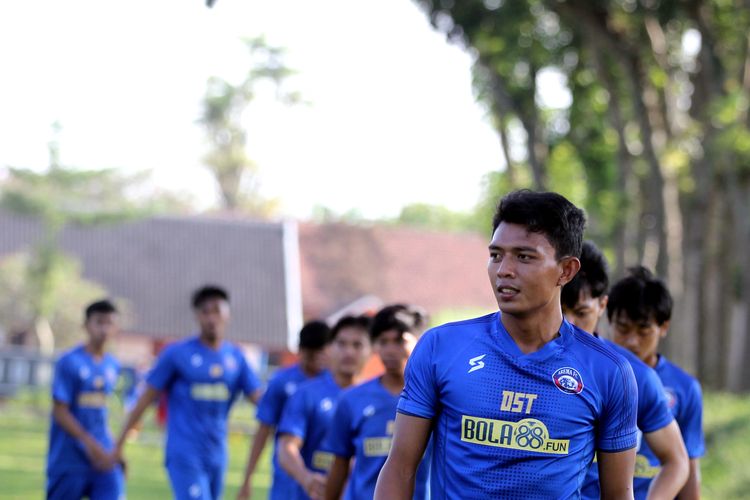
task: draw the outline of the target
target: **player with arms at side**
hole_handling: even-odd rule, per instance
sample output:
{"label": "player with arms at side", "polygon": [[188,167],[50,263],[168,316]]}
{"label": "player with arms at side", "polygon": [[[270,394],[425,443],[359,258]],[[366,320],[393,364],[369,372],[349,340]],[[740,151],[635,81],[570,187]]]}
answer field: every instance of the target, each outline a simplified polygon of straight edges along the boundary
{"label": "player with arms at side", "polygon": [[369,318],[346,316],[338,321],[331,331],[331,341],[327,351],[329,369],[320,376],[301,385],[285,406],[278,429],[279,438],[279,463],[295,482],[295,490],[288,500],[307,499],[319,500],[323,498],[326,476],[332,461],[332,455],[324,451],[322,446],[342,390],[354,384],[371,353],[369,337]]}
{"label": "player with arms at side", "polygon": [[[612,327],[614,341],[637,355],[644,363],[653,368],[661,379],[667,395],[668,404],[679,426],[689,459],[689,475],[687,482],[678,495],[680,499],[700,499],[700,472],[699,459],[706,453],[702,425],[702,394],[699,382],[658,352],[660,340],[667,334],[671,317],[673,300],[665,284],[644,267],[630,269],[630,275],[617,282],[611,289],[606,311]],[[644,444],[638,452],[640,466],[636,468],[635,488],[637,496],[648,490],[654,473],[659,466],[658,457],[650,446]]]}
{"label": "player with arms at side", "polygon": [[108,427],[107,398],[113,393],[120,370],[119,364],[113,356],[105,351],[106,342],[118,331],[118,313],[111,301],[103,300],[91,304],[86,308],[84,325],[88,338],[85,344],[76,347],[62,355],[56,362],[52,390],[53,406],[47,467],[47,486],[46,497],[51,500],[74,500],[86,497],[92,500],[119,499],[124,492],[121,466],[110,456],[113,444]]}
{"label": "player with arms at side", "polygon": [[559,194],[516,191],[502,198],[495,214],[487,271],[500,311],[480,318],[443,325],[426,332],[418,343],[408,363],[395,426],[393,446],[377,483],[376,500],[406,500],[412,497],[417,467],[432,431],[434,450],[431,471],[431,498],[489,498],[522,499],[579,498],[585,474],[596,452],[599,461],[602,499],[630,499],[637,433],[636,422],[637,388],[630,364],[612,349],[564,320],[560,303],[561,288],[578,273],[585,214]]}
{"label": "player with arms at side", "polygon": [[[304,325],[299,334],[299,362],[289,367],[278,370],[271,379],[265,392],[258,405],[257,412],[258,427],[251,446],[242,486],[238,494],[238,500],[245,500],[250,498],[252,490],[252,477],[269,435],[275,434],[275,430],[280,421],[283,409],[289,397],[293,395],[300,384],[321,374],[326,366],[325,350],[330,338],[330,329],[324,321],[310,321]],[[278,440],[274,436],[273,471],[272,484],[269,495],[269,500],[288,500],[295,487],[294,481],[288,476],[278,463]]]}
{"label": "player with arms at side", "polygon": [[[647,495],[652,499],[673,499],[688,479],[688,459],[679,428],[668,407],[664,389],[658,375],[633,354],[607,340],[601,339],[619,351],[631,363],[638,385],[638,428],[643,433],[642,437],[656,455],[662,467],[657,471]],[[607,309],[608,267],[604,256],[594,244],[588,241],[583,244],[581,259],[581,269],[572,281],[563,287],[561,299],[564,314],[570,322],[581,329],[598,337],[597,326],[600,318]],[[583,490],[583,498],[599,499],[598,463],[594,462],[590,467]],[[646,499],[646,490],[635,489],[635,499]],[[637,459],[636,476],[640,465]]]}
{"label": "player with arms at side", "polygon": [[[328,478],[325,495],[326,500],[339,500],[348,478],[344,500],[372,499],[378,475],[385,461],[391,446],[392,433],[399,397],[404,385],[404,372],[407,360],[426,324],[426,315],[418,308],[398,304],[384,307],[376,314],[370,328],[370,339],[385,368],[384,374],[344,392],[341,397],[326,439],[325,448],[335,456]],[[417,472],[414,500],[428,499],[429,455],[428,451]]]}
{"label": "player with arms at side", "polygon": [[242,394],[254,403],[260,398],[260,382],[238,347],[224,339],[229,320],[229,297],[226,291],[217,286],[204,286],[193,294],[192,305],[200,330],[199,334],[168,346],[158,358],[154,367],[146,379],[147,387],[128,416],[117,443],[117,455],[121,454],[128,433],[137,423],[147,408],[165,391],[168,399],[167,437],[165,463],[175,499],[215,500],[222,497],[224,471],[227,464],[227,437],[228,413],[237,396]]}

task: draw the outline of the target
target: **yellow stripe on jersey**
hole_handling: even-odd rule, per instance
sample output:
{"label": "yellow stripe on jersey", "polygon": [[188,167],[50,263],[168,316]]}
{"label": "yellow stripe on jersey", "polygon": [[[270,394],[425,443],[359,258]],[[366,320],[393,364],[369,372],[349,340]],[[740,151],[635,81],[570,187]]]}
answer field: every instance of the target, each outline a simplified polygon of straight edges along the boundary
{"label": "yellow stripe on jersey", "polygon": [[387,456],[391,448],[392,438],[388,437],[381,437],[379,438],[368,438],[364,440],[363,447],[364,455],[370,457],[380,457]]}
{"label": "yellow stripe on jersey", "polygon": [[461,440],[470,443],[496,447],[528,451],[547,454],[564,455],[569,454],[569,440],[550,439],[545,423],[535,419],[524,419],[517,422],[513,422],[475,417],[463,415],[461,429]]}
{"label": "yellow stripe on jersey", "polygon": [[314,451],[312,458],[312,464],[314,468],[327,471],[330,470],[333,463],[334,457],[332,453],[319,451]]}
{"label": "yellow stripe on jersey", "polygon": [[207,401],[228,401],[230,397],[229,391],[225,383],[221,382],[216,383],[196,383],[191,385],[191,396],[194,400]]}
{"label": "yellow stripe on jersey", "polygon": [[101,408],[106,407],[107,401],[107,396],[105,393],[98,391],[86,391],[82,392],[78,395],[77,402],[78,406],[84,408]]}

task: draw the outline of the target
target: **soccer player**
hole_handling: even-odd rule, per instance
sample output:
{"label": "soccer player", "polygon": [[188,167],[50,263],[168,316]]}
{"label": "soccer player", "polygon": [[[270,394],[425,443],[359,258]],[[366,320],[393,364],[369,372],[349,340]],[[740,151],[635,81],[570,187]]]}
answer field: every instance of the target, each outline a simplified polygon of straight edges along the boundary
{"label": "soccer player", "polygon": [[121,466],[110,456],[113,444],[108,427],[108,415],[107,400],[114,390],[120,369],[119,363],[113,356],[105,351],[106,342],[118,332],[118,313],[111,301],[101,300],[91,304],[86,308],[84,326],[88,337],[86,343],[63,354],[56,362],[52,390],[53,407],[47,466],[47,488],[46,495],[48,499],[73,500],[86,497],[93,500],[108,499],[118,500],[123,493],[123,482]]}
{"label": "soccer player", "polygon": [[331,466],[332,455],[321,448],[334,413],[338,399],[342,390],[352,385],[364,366],[371,353],[369,337],[369,318],[346,316],[338,321],[331,331],[331,342],[327,350],[329,369],[319,377],[301,385],[285,406],[278,429],[279,437],[279,463],[295,482],[295,490],[289,499],[308,499],[319,500],[323,498],[325,483],[325,475]]}
{"label": "soccer player", "polygon": [[[688,478],[688,459],[678,425],[667,405],[667,399],[661,381],[656,373],[633,354],[603,338],[605,343],[614,347],[629,361],[636,377],[638,388],[638,427],[645,441],[653,451],[661,465],[661,469],[649,468],[654,479],[649,494],[650,498],[674,499]],[[607,308],[608,268],[605,257],[593,243],[586,241],[583,245],[580,270],[573,280],[564,286],[561,295],[563,313],[572,324],[598,337],[597,330],[598,321]],[[598,463],[593,463],[588,472],[583,490],[583,498],[599,499]],[[645,499],[648,488],[634,491],[636,499]],[[637,478],[641,464],[636,460],[636,474]]]}
{"label": "soccer player", "polygon": [[599,464],[602,498],[632,498],[632,480],[637,436],[636,419],[637,389],[631,366],[614,350],[564,320],[560,302],[561,289],[579,270],[585,215],[560,194],[524,190],[507,194],[500,202],[493,219],[493,233],[489,248],[488,274],[500,311],[478,318],[443,325],[427,331],[419,341],[406,367],[405,386],[398,407],[392,449],[377,481],[376,500],[411,499],[416,471],[431,432],[434,450],[431,471],[431,498],[490,498],[521,499],[578,498],[583,480],[596,452]]}
{"label": "soccer player", "polygon": [[[689,476],[685,485],[679,494],[679,498],[700,498],[700,476],[699,459],[705,452],[702,424],[702,396],[699,382],[658,352],[660,340],[667,334],[673,305],[672,298],[665,284],[644,267],[630,269],[630,275],[616,283],[610,292],[607,308],[607,314],[613,328],[613,337],[615,342],[630,350],[659,375],[666,391],[669,405],[678,423],[689,457]],[[639,449],[635,483],[636,494],[647,490],[659,463],[649,442]]]}
{"label": "soccer player", "polygon": [[260,382],[238,347],[224,340],[230,314],[228,293],[220,287],[206,286],[193,293],[192,304],[200,330],[199,334],[168,346],[158,358],[154,367],[147,377],[147,387],[128,417],[117,443],[116,456],[121,455],[127,434],[137,423],[146,409],[165,391],[168,399],[167,436],[165,463],[176,500],[189,499],[213,500],[221,498],[224,472],[227,464],[227,422],[230,408],[239,394],[243,394],[254,403],[260,398]]}
{"label": "soccer player", "polygon": [[[299,363],[278,371],[270,381],[266,390],[258,405],[257,418],[259,425],[251,447],[243,483],[238,496],[238,500],[249,499],[252,492],[252,477],[268,437],[273,434],[280,421],[283,409],[289,397],[294,394],[300,384],[321,374],[326,366],[325,349],[330,339],[330,329],[324,321],[311,321],[304,325],[299,334]],[[295,483],[284,471],[278,463],[278,441],[274,437],[273,470],[273,478],[269,496],[269,500],[288,500],[294,491]]]}
{"label": "soccer player", "polygon": [[[376,314],[370,328],[370,339],[385,368],[383,375],[346,391],[342,394],[326,439],[325,449],[333,453],[334,459],[328,478],[325,495],[326,500],[339,500],[348,478],[348,484],[343,499],[348,500],[371,499],[374,495],[378,475],[385,461],[391,446],[393,428],[399,396],[404,387],[404,372],[407,360],[416,344],[417,338],[426,325],[426,316],[420,309],[398,304],[384,307]],[[417,472],[414,500],[422,500],[428,498],[429,455],[422,462]]]}

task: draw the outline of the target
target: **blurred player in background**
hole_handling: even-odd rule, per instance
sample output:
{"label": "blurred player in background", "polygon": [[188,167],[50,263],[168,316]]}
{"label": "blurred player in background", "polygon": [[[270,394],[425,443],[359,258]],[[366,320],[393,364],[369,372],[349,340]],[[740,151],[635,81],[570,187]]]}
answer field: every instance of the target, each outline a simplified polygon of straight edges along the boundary
{"label": "blurred player in background", "polygon": [[121,455],[128,432],[137,424],[146,409],[165,391],[168,398],[167,436],[165,462],[174,496],[177,500],[188,499],[214,500],[222,497],[224,471],[227,464],[227,440],[228,412],[240,393],[253,402],[257,402],[261,393],[259,380],[248,364],[244,355],[238,347],[224,339],[230,316],[228,293],[220,287],[206,286],[193,293],[192,304],[200,330],[199,334],[168,346],[159,356],[154,367],[147,377],[147,387],[129,415],[117,442],[116,455]]}
{"label": "blurred player in background", "polygon": [[[669,326],[673,303],[671,295],[665,284],[644,267],[637,267],[630,270],[630,275],[617,282],[611,289],[607,306],[607,314],[612,325],[614,341],[632,352],[655,371],[661,379],[667,395],[668,404],[678,423],[689,457],[689,478],[679,494],[679,498],[695,499],[700,497],[700,472],[699,459],[706,453],[702,425],[702,394],[699,382],[658,352],[660,340],[666,336]],[[637,498],[650,488],[654,475],[658,470],[658,459],[649,443],[643,445],[638,453],[635,484]]]}
{"label": "blurred player in background", "polygon": [[111,454],[113,443],[108,427],[108,413],[107,400],[114,390],[120,370],[119,364],[113,356],[105,351],[106,342],[118,332],[118,314],[114,305],[105,299],[91,304],[86,308],[84,326],[88,338],[85,343],[63,354],[56,362],[52,390],[53,405],[47,466],[47,482],[46,495],[48,499],[75,500],[86,497],[92,500],[109,499],[118,500],[124,492],[121,466]]}
{"label": "blurred player in background", "polygon": [[319,377],[301,385],[285,406],[278,429],[279,439],[279,463],[295,482],[295,490],[290,499],[308,499],[319,500],[323,498],[327,472],[331,467],[332,455],[321,448],[335,411],[342,390],[354,384],[371,353],[369,330],[370,320],[366,317],[345,316],[338,321],[331,331],[331,341],[327,350],[329,369]]}
{"label": "blurred player in background", "polygon": [[294,481],[288,476],[278,463],[278,441],[275,435],[275,431],[280,422],[283,409],[289,397],[293,395],[300,384],[321,374],[326,366],[325,349],[330,339],[330,329],[324,321],[311,321],[304,325],[299,334],[299,362],[289,367],[278,370],[269,382],[267,389],[258,405],[257,413],[258,427],[251,446],[243,483],[238,496],[238,500],[249,499],[252,493],[252,477],[269,435],[274,435],[273,471],[272,484],[269,495],[269,500],[288,500],[296,488]]}
{"label": "blurred player in background", "polygon": [[[325,449],[335,456],[328,478],[325,495],[326,500],[338,500],[347,485],[343,498],[347,500],[369,499],[373,497],[378,476],[390,449],[398,400],[404,385],[404,372],[407,360],[426,325],[426,315],[421,309],[400,304],[383,307],[374,317],[370,330],[370,338],[374,349],[386,369],[383,375],[345,391],[341,396],[326,439]],[[429,459],[429,449],[417,472],[414,500],[428,499]]]}

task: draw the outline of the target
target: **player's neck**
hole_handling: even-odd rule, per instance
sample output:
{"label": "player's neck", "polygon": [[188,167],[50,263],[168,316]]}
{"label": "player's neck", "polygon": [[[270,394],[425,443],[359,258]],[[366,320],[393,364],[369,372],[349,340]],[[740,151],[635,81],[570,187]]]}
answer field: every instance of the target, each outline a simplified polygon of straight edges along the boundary
{"label": "player's neck", "polygon": [[88,354],[92,356],[93,358],[97,360],[101,359],[104,355],[105,351],[103,344],[98,344],[91,342],[87,342],[84,346],[84,348]]}
{"label": "player's neck", "polygon": [[380,381],[384,388],[389,392],[393,394],[400,394],[404,387],[404,378],[403,373],[399,374],[386,372],[381,376]]}
{"label": "player's neck", "polygon": [[223,341],[221,337],[215,336],[207,336],[202,333],[199,336],[199,340],[202,344],[211,349],[216,350],[220,347]]}
{"label": "player's neck", "polygon": [[339,387],[344,388],[351,386],[354,382],[356,376],[338,372],[333,372],[333,376],[334,380]]}
{"label": "player's neck", "polygon": [[549,342],[558,336],[561,323],[563,318],[561,309],[557,308],[557,310],[547,311],[539,311],[533,314],[527,315],[520,315],[502,314],[501,319],[503,325],[520,350],[525,354],[536,352]]}

